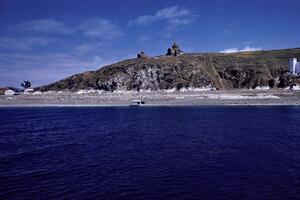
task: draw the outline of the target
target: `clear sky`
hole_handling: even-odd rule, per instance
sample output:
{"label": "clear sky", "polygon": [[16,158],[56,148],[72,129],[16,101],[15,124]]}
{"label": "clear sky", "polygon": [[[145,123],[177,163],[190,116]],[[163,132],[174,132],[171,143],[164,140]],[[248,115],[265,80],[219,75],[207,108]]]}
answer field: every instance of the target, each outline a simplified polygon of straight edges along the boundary
{"label": "clear sky", "polygon": [[96,69],[119,60],[135,57],[139,50],[143,50],[150,55],[159,55],[164,54],[173,41],[177,41],[184,52],[228,52],[254,50],[262,50],[300,47],[300,0],[0,0],[0,86],[18,86],[24,80],[30,80],[34,86],[50,83],[73,74]]}

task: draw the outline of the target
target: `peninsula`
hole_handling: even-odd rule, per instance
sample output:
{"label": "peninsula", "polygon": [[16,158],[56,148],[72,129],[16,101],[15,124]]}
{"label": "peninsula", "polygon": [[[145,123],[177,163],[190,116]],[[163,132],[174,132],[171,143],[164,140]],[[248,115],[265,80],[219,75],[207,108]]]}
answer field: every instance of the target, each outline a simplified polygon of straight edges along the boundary
{"label": "peninsula", "polygon": [[290,71],[289,60],[292,60],[295,67],[297,58],[300,58],[300,48],[264,51],[241,52],[235,53],[184,53],[175,42],[166,52],[166,55],[149,57],[144,50],[138,54],[136,58],[126,60],[103,67],[95,71],[90,71],[74,75],[50,84],[35,88],[32,93],[24,95],[0,96],[0,105],[128,105],[132,99],[143,99],[147,105],[300,105],[300,76],[296,73]]}

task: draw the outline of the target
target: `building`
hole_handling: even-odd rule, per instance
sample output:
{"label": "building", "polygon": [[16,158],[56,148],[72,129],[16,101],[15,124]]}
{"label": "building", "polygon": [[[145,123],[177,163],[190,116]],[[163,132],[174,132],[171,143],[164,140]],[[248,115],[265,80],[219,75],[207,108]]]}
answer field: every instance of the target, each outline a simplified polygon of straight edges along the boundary
{"label": "building", "polygon": [[289,72],[295,75],[298,74],[300,74],[300,62],[297,61],[297,58],[292,58],[290,59],[289,60]]}
{"label": "building", "polygon": [[171,48],[168,48],[167,53],[166,55],[169,56],[180,56],[182,53],[183,52],[176,43],[177,42],[174,42]]}
{"label": "building", "polygon": [[11,90],[12,89],[9,89],[5,90],[5,95],[10,96],[15,95],[15,91]]}
{"label": "building", "polygon": [[32,88],[27,88],[24,90],[24,94],[30,94],[34,92],[34,89]]}
{"label": "building", "polygon": [[137,58],[147,58],[148,57],[146,53],[143,51],[142,51],[137,54]]}

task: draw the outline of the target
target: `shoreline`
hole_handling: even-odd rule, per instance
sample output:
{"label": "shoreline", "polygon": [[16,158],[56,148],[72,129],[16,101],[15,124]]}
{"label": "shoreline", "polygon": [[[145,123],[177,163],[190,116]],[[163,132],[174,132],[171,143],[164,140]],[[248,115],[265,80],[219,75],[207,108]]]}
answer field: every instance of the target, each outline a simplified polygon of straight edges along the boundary
{"label": "shoreline", "polygon": [[135,107],[131,107],[128,105],[92,105],[84,104],[78,105],[74,104],[66,105],[58,105],[52,104],[48,105],[44,104],[36,104],[32,105],[24,104],[20,104],[18,105],[0,105],[0,108],[85,108],[107,108],[111,107],[120,108],[144,108],[165,107],[278,107],[276,106],[285,107],[293,106],[297,107],[300,106],[300,104],[204,104],[197,104],[193,105],[191,104],[156,104],[140,106]]}
{"label": "shoreline", "polygon": [[11,96],[0,96],[0,107],[128,107],[133,99],[139,99],[145,101],[146,104],[141,107],[157,107],[202,106],[300,106],[300,91],[280,90],[255,91],[251,90],[234,90],[232,91],[216,91],[194,92],[175,92],[171,93],[165,92],[152,92],[130,93],[126,92],[122,93],[104,93],[100,94],[96,93],[89,93],[81,94],[66,92],[62,92],[49,94],[45,93],[41,94],[27,94]]}

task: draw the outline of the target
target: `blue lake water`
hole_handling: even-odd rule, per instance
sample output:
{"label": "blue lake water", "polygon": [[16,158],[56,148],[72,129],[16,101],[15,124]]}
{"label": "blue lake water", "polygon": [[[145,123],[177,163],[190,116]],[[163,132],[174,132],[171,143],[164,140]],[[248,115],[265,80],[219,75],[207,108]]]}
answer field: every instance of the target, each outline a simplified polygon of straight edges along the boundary
{"label": "blue lake water", "polygon": [[191,107],[103,108],[92,107],[70,108],[0,108],[0,199],[8,200],[13,199],[126,199],[130,200],[141,199],[300,199],[300,107],[287,106],[275,107],[253,107]]}

